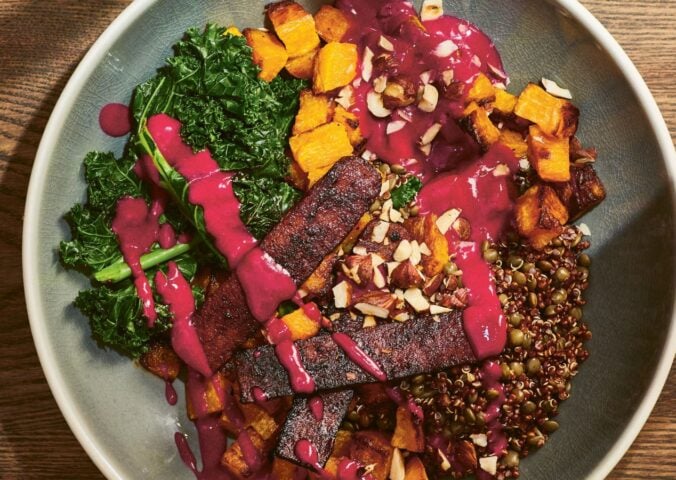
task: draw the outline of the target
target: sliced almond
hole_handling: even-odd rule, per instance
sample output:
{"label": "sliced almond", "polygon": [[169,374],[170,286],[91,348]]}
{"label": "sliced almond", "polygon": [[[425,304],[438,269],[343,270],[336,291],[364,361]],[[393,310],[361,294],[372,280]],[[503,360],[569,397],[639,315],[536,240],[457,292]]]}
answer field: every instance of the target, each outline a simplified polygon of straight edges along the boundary
{"label": "sliced almond", "polygon": [[477,55],[474,55],[472,58],[471,63],[478,67],[482,67],[482,63],[480,59]]}
{"label": "sliced almond", "polygon": [[389,135],[397,132],[403,129],[406,124],[406,122],[402,120],[395,120],[397,121],[392,121],[387,124],[386,129],[386,134]]}
{"label": "sliced almond", "polygon": [[390,52],[394,51],[394,46],[391,41],[384,36],[381,35],[378,42],[378,45],[385,50]]}
{"label": "sliced almond", "polygon": [[369,110],[375,117],[380,118],[384,118],[392,114],[391,110],[384,107],[382,95],[374,91],[370,91],[367,95],[367,105]]}
{"label": "sliced almond", "polygon": [[424,153],[427,156],[429,156],[431,152],[432,145],[430,144],[426,144],[424,145],[420,145],[419,148],[423,154]]}
{"label": "sliced almond", "polygon": [[519,166],[520,170],[525,171],[531,170],[530,169],[530,163],[526,158],[519,160]]}
{"label": "sliced almond", "polygon": [[411,253],[409,259],[409,260],[414,266],[419,264],[421,260],[421,254],[420,247],[417,241],[413,240],[411,243]]}
{"label": "sliced almond", "polygon": [[445,40],[440,43],[434,50],[434,55],[441,58],[445,58],[450,56],[460,48],[451,40]]}
{"label": "sliced almond", "polygon": [[389,315],[389,310],[381,307],[366,303],[361,303],[361,302],[354,305],[354,308],[360,312],[365,315],[371,315],[375,317],[382,318],[387,318]]}
{"label": "sliced almond", "polygon": [[362,328],[368,328],[377,326],[377,323],[375,317],[371,315],[365,315],[363,323]]}
{"label": "sliced almond", "polygon": [[437,19],[443,15],[443,0],[424,0],[421,9],[420,13],[420,17],[422,21],[429,21]]}
{"label": "sliced almond", "polygon": [[442,214],[437,218],[436,223],[437,227],[441,233],[445,235],[460,215],[462,211],[459,209],[450,209]]}
{"label": "sliced almond", "polygon": [[448,471],[451,467],[451,465],[447,457],[441,449],[437,449],[437,452],[441,460],[441,467],[443,471]]}
{"label": "sliced almond", "polygon": [[367,250],[365,247],[361,246],[356,246],[358,247],[354,247],[352,253],[354,253],[356,255],[367,255]]}
{"label": "sliced almond", "polygon": [[433,140],[434,140],[441,129],[442,126],[441,123],[434,123],[427,129],[420,139],[420,145],[426,145],[431,144]]}
{"label": "sliced almond", "polygon": [[400,262],[406,261],[410,258],[412,251],[412,246],[409,241],[404,239],[399,244],[394,252],[393,257],[395,261]]}
{"label": "sliced almond", "polygon": [[393,317],[394,320],[400,322],[405,322],[409,320],[410,316],[407,312],[402,312],[400,313],[399,313]]}
{"label": "sliced almond", "polygon": [[584,223],[580,223],[579,225],[579,229],[583,236],[590,236],[593,234],[592,233],[588,225]]}
{"label": "sliced almond", "polygon": [[384,277],[380,269],[378,268],[374,268],[373,273],[373,281],[374,285],[378,288],[385,288],[386,286],[386,282]]}
{"label": "sliced almond", "polygon": [[492,172],[495,177],[506,176],[507,176],[511,173],[508,166],[505,164],[498,164]]}
{"label": "sliced almond", "polygon": [[391,480],[404,480],[406,475],[404,459],[401,452],[398,448],[394,448],[392,456],[392,460],[389,478]]}
{"label": "sliced almond", "polygon": [[431,77],[431,73],[430,71],[426,71],[422,73],[421,73],[419,77],[423,84],[427,84],[430,83]]}
{"label": "sliced almond", "polygon": [[347,110],[354,104],[354,90],[351,85],[347,85],[340,90],[335,100],[335,102]]}
{"label": "sliced almond", "polygon": [[487,440],[487,436],[488,435],[480,433],[482,434],[472,434],[471,433],[470,438],[474,444],[480,447],[485,447],[488,445]]}
{"label": "sliced almond", "polygon": [[403,216],[399,210],[394,208],[392,208],[389,213],[390,219],[393,223],[399,223],[403,222]]}
{"label": "sliced almond", "polygon": [[377,93],[382,93],[385,89],[387,85],[387,78],[385,75],[381,75],[377,77],[376,77],[373,82],[374,91]]}
{"label": "sliced almond", "polygon": [[491,456],[487,457],[479,458],[479,465],[481,469],[485,471],[491,475],[495,475],[497,472],[497,456]]}
{"label": "sliced almond", "polygon": [[363,54],[362,61],[362,65],[361,76],[364,81],[369,82],[371,78],[373,69],[373,59],[374,55],[372,50],[368,47],[365,47]]}
{"label": "sliced almond", "polygon": [[430,305],[429,310],[431,314],[436,315],[451,312],[451,309],[442,306],[436,305]]}
{"label": "sliced almond", "polygon": [[[398,262],[394,261],[395,262],[389,262],[386,264],[388,271],[388,278],[392,278],[391,277],[393,273],[397,268],[400,264],[402,262]],[[396,290],[395,293],[396,295]]]}
{"label": "sliced almond", "polygon": [[375,268],[385,263],[384,259],[379,255],[374,253],[370,253],[371,257],[372,264]]}
{"label": "sliced almond", "polygon": [[381,212],[380,219],[384,221],[388,221],[390,220],[389,213],[393,206],[393,203],[391,199],[389,199],[383,204]]}
{"label": "sliced almond", "polygon": [[573,98],[570,90],[561,87],[554,81],[544,78],[542,78],[541,82],[547,92],[554,96],[570,100]]}
{"label": "sliced almond", "polygon": [[372,241],[378,243],[382,243],[384,240],[388,232],[390,224],[389,222],[381,221],[375,225],[372,231],[371,238]]}
{"label": "sliced almond", "polygon": [[[508,78],[505,72],[502,70],[489,63],[488,66],[492,73],[497,77],[503,80],[508,81]],[[503,87],[504,90],[507,87]]]}
{"label": "sliced almond", "polygon": [[424,85],[422,97],[418,105],[421,110],[429,113],[435,110],[438,102],[439,94],[438,90],[431,84]]}
{"label": "sliced almond", "polygon": [[408,288],[404,293],[404,298],[406,302],[418,312],[426,311],[430,308],[430,304],[424,297],[421,290],[418,288]]}
{"label": "sliced almond", "polygon": [[333,291],[335,307],[338,308],[346,308],[351,303],[352,289],[350,284],[343,280],[338,284],[333,287],[332,291]]}
{"label": "sliced almond", "polygon": [[446,86],[450,85],[454,79],[454,70],[450,69],[443,72],[442,73],[442,80]]}
{"label": "sliced almond", "polygon": [[420,250],[421,254],[428,256],[432,254],[431,250],[429,248],[425,242],[424,242],[420,244]]}

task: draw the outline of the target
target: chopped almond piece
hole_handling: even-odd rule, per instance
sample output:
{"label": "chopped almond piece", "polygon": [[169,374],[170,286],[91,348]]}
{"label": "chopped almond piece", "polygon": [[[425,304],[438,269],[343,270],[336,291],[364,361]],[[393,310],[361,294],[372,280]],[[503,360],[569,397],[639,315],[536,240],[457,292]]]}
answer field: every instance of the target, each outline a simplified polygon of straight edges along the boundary
{"label": "chopped almond piece", "polygon": [[348,135],[353,146],[360,144],[364,140],[359,126],[359,121],[357,117],[354,113],[350,112],[341,106],[336,106],[334,114],[333,121],[340,123],[346,128]]}
{"label": "chopped almond piece", "polygon": [[289,57],[294,58],[304,55],[316,49],[319,45],[320,41],[316,31],[314,18],[298,3],[291,1],[283,1],[271,4],[267,8],[267,14],[272,24],[277,35],[286,47]]}
{"label": "chopped almond piece", "polygon": [[513,113],[515,106],[517,102],[517,97],[500,88],[495,88],[495,99],[493,103],[493,108],[499,112],[505,114],[509,114]]}
{"label": "chopped almond piece", "polygon": [[308,80],[312,78],[314,70],[314,63],[319,49],[316,49],[303,55],[289,59],[285,67],[288,73],[297,78]]}
{"label": "chopped almond piece", "polygon": [[479,145],[485,150],[498,141],[500,137],[500,130],[494,125],[490,119],[487,111],[482,107],[478,107],[471,112],[467,118],[468,120],[468,128]]}
{"label": "chopped almond piece", "polygon": [[391,467],[393,452],[389,439],[384,433],[377,431],[358,431],[352,438],[349,449],[349,458],[353,459],[359,462],[363,465],[374,465],[371,475],[374,480],[386,480],[389,475]]}
{"label": "chopped almond piece", "polygon": [[467,93],[466,98],[467,103],[475,102],[480,105],[482,105],[493,101],[496,97],[496,89],[488,77],[481,72],[476,78]]}
{"label": "chopped almond piece", "polygon": [[273,80],[287,63],[288,57],[286,49],[272,33],[266,31],[255,29],[245,29],[243,33],[249,45],[252,49],[253,62],[261,69],[258,77],[268,82]]}
{"label": "chopped almond piece", "polygon": [[346,43],[330,42],[320,50],[314,65],[313,88],[316,93],[322,93],[329,92],[342,87],[350,83],[355,77],[357,69],[358,56],[356,44]]}
{"label": "chopped almond piece", "polygon": [[570,180],[570,165],[569,138],[563,138],[552,137],[544,133],[537,125],[532,125],[529,130],[528,143],[528,159],[535,169],[542,180],[552,182],[565,182]]}
{"label": "chopped almond piece", "polygon": [[409,408],[405,406],[398,406],[396,414],[396,427],[391,442],[391,446],[413,452],[423,452],[425,447],[425,440],[421,422],[413,414]]}
{"label": "chopped almond piece", "polygon": [[319,126],[323,125],[329,122],[332,114],[332,104],[328,97],[324,95],[314,95],[311,90],[303,90],[300,94],[300,105],[299,110],[296,116],[292,134],[297,135],[312,130]]}
{"label": "chopped almond piece", "polygon": [[315,15],[315,23],[317,32],[322,39],[326,42],[340,42],[351,26],[347,17],[339,9],[329,5],[323,5]]}
{"label": "chopped almond piece", "polygon": [[290,147],[294,158],[303,171],[307,173],[310,187],[326,174],[339,159],[352,154],[353,150],[346,130],[340,123],[331,122],[299,135],[292,136],[289,141]]}
{"label": "chopped almond piece", "polygon": [[319,322],[309,317],[303,308],[300,308],[282,317],[282,320],[289,330],[292,341],[303,340],[313,337],[319,332],[320,326]]}
{"label": "chopped almond piece", "polygon": [[526,157],[528,152],[528,143],[519,132],[507,129],[502,129],[500,135],[499,142],[506,146],[512,150],[516,158],[520,159]]}
{"label": "chopped almond piece", "polygon": [[541,249],[562,232],[562,227],[568,220],[569,216],[565,206],[561,201],[552,187],[545,185],[534,185],[521,196],[517,200],[515,209],[517,226],[520,233],[527,238],[536,249]]}
{"label": "chopped almond piece", "polygon": [[514,113],[518,116],[536,124],[545,132],[550,135],[563,138],[573,136],[577,129],[577,123],[579,115],[579,110],[566,100],[560,99],[553,96],[537,85],[531,83],[524,90],[519,97],[514,109]]}
{"label": "chopped almond piece", "polygon": [[414,457],[410,457],[406,463],[406,472],[404,480],[429,480],[423,463],[418,456]]}

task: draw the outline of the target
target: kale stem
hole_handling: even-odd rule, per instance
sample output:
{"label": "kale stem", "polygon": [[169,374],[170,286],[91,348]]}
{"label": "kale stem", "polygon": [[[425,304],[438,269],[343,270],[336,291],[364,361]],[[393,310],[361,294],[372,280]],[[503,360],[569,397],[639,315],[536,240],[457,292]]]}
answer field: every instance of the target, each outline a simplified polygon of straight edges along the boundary
{"label": "kale stem", "polygon": [[[195,239],[189,243],[183,244],[179,244],[167,249],[158,249],[150,252],[142,256],[140,260],[141,266],[144,270],[168,261],[192,249],[201,240]],[[99,282],[106,283],[114,283],[125,279],[131,276],[131,269],[124,261],[118,261],[94,274],[94,279]]]}

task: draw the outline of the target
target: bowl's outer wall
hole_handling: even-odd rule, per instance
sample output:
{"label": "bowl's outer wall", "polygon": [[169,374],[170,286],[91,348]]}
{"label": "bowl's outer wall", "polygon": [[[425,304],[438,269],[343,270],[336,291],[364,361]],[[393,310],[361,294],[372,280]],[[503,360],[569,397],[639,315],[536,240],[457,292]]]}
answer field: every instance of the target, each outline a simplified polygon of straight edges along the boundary
{"label": "bowl's outer wall", "polygon": [[[593,233],[591,286],[585,316],[595,336],[588,344],[592,354],[574,382],[572,398],[563,405],[559,419],[562,426],[543,450],[522,463],[524,478],[551,479],[583,479],[617,440],[645,392],[664,345],[674,301],[673,253],[674,211],[669,183],[657,141],[638,101],[619,70],[582,27],[552,6],[536,0],[497,2],[490,0],[446,1],[446,12],[470,19],[487,32],[497,44],[512,80],[511,91],[518,92],[528,82],[546,76],[573,90],[574,101],[582,113],[579,135],[585,144],[597,146],[600,156],[597,167],[609,193],[607,201],[584,219]],[[90,337],[89,327],[71,304],[76,291],[87,286],[86,278],[59,267],[56,245],[69,234],[62,217],[72,204],[84,198],[81,161],[89,150],[111,150],[121,152],[124,140],[107,138],[98,128],[97,115],[101,106],[110,101],[129,102],[132,87],[150,77],[171,52],[170,47],[188,27],[211,21],[226,25],[261,26],[263,1],[199,1],[164,1],[155,3],[119,38],[76,99],[53,152],[47,174],[49,179],[40,206],[39,302],[49,315],[45,327],[56,355],[51,361],[64,377],[64,388],[71,393],[81,420],[112,465],[125,478],[191,479],[176,452],[172,434],[179,428],[192,431],[185,416],[182,390],[178,407],[167,406],[162,383],[116,353],[99,349]]]}

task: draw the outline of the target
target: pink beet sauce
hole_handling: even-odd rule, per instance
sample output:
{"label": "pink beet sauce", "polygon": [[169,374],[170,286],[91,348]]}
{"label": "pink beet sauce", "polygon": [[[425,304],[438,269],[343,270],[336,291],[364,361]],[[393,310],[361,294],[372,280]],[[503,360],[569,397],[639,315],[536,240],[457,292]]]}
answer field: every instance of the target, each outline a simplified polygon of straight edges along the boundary
{"label": "pink beet sauce", "polygon": [[309,408],[315,419],[319,422],[323,419],[324,413],[324,404],[322,398],[319,396],[313,396],[308,400],[308,404]]}
{"label": "pink beet sauce", "polygon": [[178,397],[177,393],[171,381],[165,379],[165,399],[169,405],[174,405],[177,403]]}
{"label": "pink beet sauce", "polygon": [[275,352],[280,362],[288,373],[291,386],[294,392],[301,393],[310,394],[314,392],[316,387],[314,379],[305,369],[302,364],[299,351],[293,341],[287,339],[275,345]]}
{"label": "pink beet sauce", "polygon": [[198,480],[230,480],[234,478],[220,464],[221,457],[227,446],[227,438],[219,422],[220,415],[209,415],[196,420],[195,423],[198,434],[202,464],[202,469],[198,470],[196,459],[189,445],[185,436],[179,432],[175,433],[174,438],[180,457],[184,463],[195,475]]}
{"label": "pink beet sauce", "polygon": [[500,421],[500,414],[502,406],[505,401],[505,395],[503,386],[500,380],[502,372],[499,363],[492,361],[486,361],[482,367],[481,374],[481,379],[483,387],[486,391],[491,390],[495,390],[499,393],[498,397],[490,402],[486,411],[485,418],[489,428],[488,447],[491,454],[501,456],[506,453],[508,445],[506,436],[503,431],[503,427]]}
{"label": "pink beet sauce", "polygon": [[135,198],[125,197],[118,201],[115,217],[112,222],[112,230],[117,235],[118,241],[124,260],[130,267],[138,295],[141,300],[144,314],[147,319],[149,328],[153,326],[157,316],[155,309],[152,291],[148,280],[141,266],[140,257],[149,251],[151,247],[157,240],[159,229],[158,219],[162,212],[161,204],[156,201],[149,208],[143,198]]}
{"label": "pink beet sauce", "polygon": [[382,370],[379,365],[364,352],[350,336],[344,333],[338,332],[332,334],[333,341],[342,349],[349,359],[363,370],[375,378],[379,381],[383,382],[387,381],[387,376]]}
{"label": "pink beet sauce", "polygon": [[119,137],[124,136],[130,133],[132,127],[130,110],[127,105],[119,103],[108,103],[99,111],[99,124],[102,131],[106,134],[113,137]]}
{"label": "pink beet sauce", "polygon": [[192,322],[192,318],[195,308],[195,304],[191,286],[178,269],[176,262],[168,262],[168,270],[167,275],[158,270],[155,279],[157,290],[164,300],[173,315],[173,323],[171,333],[172,346],[177,355],[190,367],[208,378],[212,373],[202,346]]}

